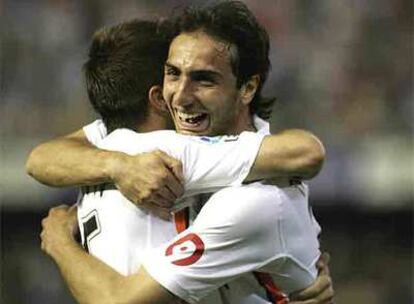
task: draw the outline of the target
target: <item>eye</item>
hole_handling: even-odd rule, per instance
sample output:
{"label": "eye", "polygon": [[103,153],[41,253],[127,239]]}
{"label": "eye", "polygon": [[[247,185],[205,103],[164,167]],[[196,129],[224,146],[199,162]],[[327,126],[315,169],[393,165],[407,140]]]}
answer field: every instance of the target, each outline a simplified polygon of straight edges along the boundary
{"label": "eye", "polygon": [[194,75],[193,80],[199,83],[200,85],[205,86],[214,86],[216,83],[216,79],[215,81],[214,77],[207,75]]}
{"label": "eye", "polygon": [[167,66],[169,67],[165,67],[164,72],[165,75],[170,76],[179,76],[179,72],[178,69],[174,68],[175,67],[171,67]]}

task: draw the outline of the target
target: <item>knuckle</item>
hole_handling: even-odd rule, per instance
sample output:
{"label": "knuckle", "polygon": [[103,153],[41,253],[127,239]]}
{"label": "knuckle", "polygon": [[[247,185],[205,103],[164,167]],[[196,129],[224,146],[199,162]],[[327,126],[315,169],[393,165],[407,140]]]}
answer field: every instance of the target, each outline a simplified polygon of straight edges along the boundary
{"label": "knuckle", "polygon": [[167,173],[164,169],[164,171],[160,173],[159,180],[159,181],[163,183],[167,182],[167,181],[169,177],[168,171]]}
{"label": "knuckle", "polygon": [[326,281],[327,285],[328,285],[332,286],[333,282],[332,283],[332,278],[330,276],[326,276]]}
{"label": "knuckle", "polygon": [[152,193],[156,191],[161,188],[164,184],[164,181],[162,177],[159,177],[151,183],[150,188],[151,193]]}
{"label": "knuckle", "polygon": [[151,191],[147,190],[143,190],[141,193],[140,198],[143,201],[149,200],[148,199],[151,195]]}
{"label": "knuckle", "polygon": [[157,155],[160,156],[165,155],[165,154],[162,150],[158,149],[157,149],[153,152]]}

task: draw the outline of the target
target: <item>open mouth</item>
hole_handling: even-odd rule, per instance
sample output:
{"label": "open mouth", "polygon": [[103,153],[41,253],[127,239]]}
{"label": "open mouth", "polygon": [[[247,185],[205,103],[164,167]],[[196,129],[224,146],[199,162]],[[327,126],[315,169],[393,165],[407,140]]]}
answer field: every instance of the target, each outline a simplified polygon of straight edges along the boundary
{"label": "open mouth", "polygon": [[177,128],[178,128],[182,131],[187,131],[197,133],[201,132],[207,129],[209,125],[209,115],[206,113],[185,113],[180,111],[176,111],[176,120],[178,124]]}

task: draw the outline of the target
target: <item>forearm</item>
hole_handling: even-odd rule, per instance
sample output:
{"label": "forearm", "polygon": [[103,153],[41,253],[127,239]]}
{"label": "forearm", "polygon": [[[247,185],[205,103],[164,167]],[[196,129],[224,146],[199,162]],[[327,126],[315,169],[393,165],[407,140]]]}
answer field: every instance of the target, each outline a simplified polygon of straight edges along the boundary
{"label": "forearm", "polygon": [[249,174],[246,180],[251,180],[267,178],[288,177],[304,179],[309,179],[318,174],[323,164],[325,156],[325,151],[323,146],[319,139],[312,134],[306,131],[297,129],[290,129],[277,134],[265,137],[261,146],[259,153]]}
{"label": "forearm", "polygon": [[116,292],[119,288],[124,277],[108,266],[99,260],[83,251],[81,247],[76,242],[74,242],[61,246],[54,252],[50,254],[58,266],[61,273],[75,299],[82,304],[111,303],[115,303],[114,298]]}
{"label": "forearm", "polygon": [[69,244],[62,246],[56,251],[51,256],[58,266],[61,273],[75,299],[81,304],[111,304],[115,303],[134,304],[149,304],[156,303],[163,304],[182,303],[182,301],[174,296],[156,281],[141,267],[137,273],[127,276],[123,276],[101,261],[85,252],[74,242],[70,242]]}
{"label": "forearm", "polygon": [[[47,185],[59,187],[85,185],[96,184],[106,182],[110,180],[111,172],[110,170],[114,165],[117,155],[121,156],[122,153],[101,150],[91,145],[83,134],[83,131],[79,131],[68,136],[59,138],[42,144],[38,146],[31,152],[26,164],[27,173],[40,182]],[[112,157],[107,157],[110,153]]]}

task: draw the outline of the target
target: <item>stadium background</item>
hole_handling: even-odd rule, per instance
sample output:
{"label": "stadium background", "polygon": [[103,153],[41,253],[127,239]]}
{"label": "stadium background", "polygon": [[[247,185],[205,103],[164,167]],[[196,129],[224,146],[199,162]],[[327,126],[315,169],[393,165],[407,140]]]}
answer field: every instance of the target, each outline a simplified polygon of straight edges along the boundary
{"label": "stadium background", "polygon": [[[271,123],[274,131],[289,127],[301,127],[311,130],[320,136],[326,145],[328,156],[324,171],[311,183],[312,201],[316,215],[323,227],[322,244],[332,255],[331,269],[336,291],[336,303],[404,304],[413,302],[412,282],[413,214],[413,73],[413,3],[409,0],[327,0],[311,1],[251,0],[246,2],[269,32],[272,46],[271,57],[273,68],[265,89],[267,95],[276,95],[278,100]],[[59,203],[72,203],[77,195],[75,190],[50,189],[35,182],[25,175],[24,162],[31,148],[43,141],[70,132],[91,121],[95,117],[87,101],[80,71],[93,32],[100,27],[136,17],[145,18],[168,16],[172,8],[198,2],[184,1],[39,0],[0,1],[1,47],[1,99],[0,103],[1,165],[1,302],[9,304],[19,303],[73,303],[52,262],[39,249],[40,222],[49,207]]]}

